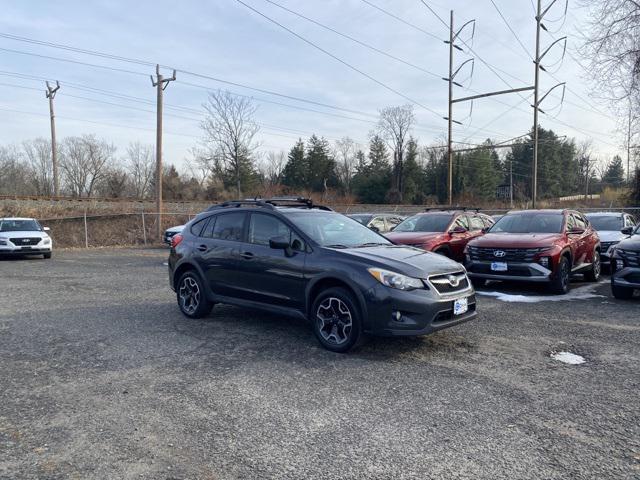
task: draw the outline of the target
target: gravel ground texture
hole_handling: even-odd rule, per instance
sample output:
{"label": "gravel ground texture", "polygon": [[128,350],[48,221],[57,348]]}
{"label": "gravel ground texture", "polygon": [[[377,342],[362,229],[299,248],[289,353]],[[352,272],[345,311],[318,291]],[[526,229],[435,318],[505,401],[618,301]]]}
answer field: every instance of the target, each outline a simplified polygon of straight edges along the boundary
{"label": "gravel ground texture", "polygon": [[[596,285],[574,282],[574,295],[560,301],[536,287],[490,284],[479,294],[479,317],[474,321],[421,338],[371,338],[351,354],[339,355],[321,349],[307,323],[230,306],[216,306],[208,318],[193,321],[182,316],[167,282],[166,249],[98,249],[57,251],[52,259],[0,259],[0,478],[5,479],[352,479],[640,479],[640,298],[622,302],[612,298],[606,280]],[[572,366],[550,356],[563,351],[582,356],[586,362]]]}

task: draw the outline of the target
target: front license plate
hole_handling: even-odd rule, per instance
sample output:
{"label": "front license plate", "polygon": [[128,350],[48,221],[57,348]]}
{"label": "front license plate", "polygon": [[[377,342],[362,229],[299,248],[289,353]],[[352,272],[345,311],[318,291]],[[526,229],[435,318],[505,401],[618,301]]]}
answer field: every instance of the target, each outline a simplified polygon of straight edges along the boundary
{"label": "front license plate", "polygon": [[460,315],[466,313],[468,310],[468,298],[463,298],[454,301],[454,305],[453,310],[454,315]]}
{"label": "front license plate", "polygon": [[507,268],[507,263],[503,262],[492,262],[491,265],[491,270],[493,271],[502,272],[507,271],[508,267]]}
{"label": "front license plate", "polygon": [[30,246],[23,246],[22,245],[21,250],[30,250],[33,248]]}

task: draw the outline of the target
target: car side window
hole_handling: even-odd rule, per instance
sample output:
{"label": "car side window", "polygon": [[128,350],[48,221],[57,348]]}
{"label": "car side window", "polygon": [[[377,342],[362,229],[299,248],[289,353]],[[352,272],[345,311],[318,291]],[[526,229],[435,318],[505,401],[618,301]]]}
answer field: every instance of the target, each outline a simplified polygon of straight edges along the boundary
{"label": "car side window", "polygon": [[372,227],[376,227],[379,231],[383,231],[385,230],[385,226],[383,217],[374,217],[368,226]]}
{"label": "car side window", "polygon": [[575,222],[577,227],[582,229],[586,229],[588,224],[587,224],[586,220],[584,220],[580,214],[574,214]]}
{"label": "car side window", "polygon": [[470,219],[470,223],[471,227],[470,230],[474,231],[481,230],[485,228],[485,224],[479,216],[472,216]]}
{"label": "car side window", "polygon": [[567,221],[566,230],[569,231],[576,227],[576,222],[574,217],[572,214],[568,214],[570,215],[567,215]]}
{"label": "car side window", "polygon": [[203,228],[207,222],[208,218],[203,219],[196,222],[190,227],[190,231],[193,235],[197,236],[201,236],[201,233]]}
{"label": "car side window", "polygon": [[211,216],[210,218],[209,216],[209,221],[206,226],[202,232],[200,236],[203,237],[208,238],[212,238],[213,236],[213,231],[216,221],[216,216]]}
{"label": "car side window", "polygon": [[245,213],[241,212],[235,212],[237,213],[220,214],[216,216],[215,224],[212,233],[211,238],[216,239],[232,241],[241,241],[243,236]]}
{"label": "car side window", "polygon": [[626,217],[626,226],[635,226],[636,224],[636,223],[633,217],[629,215],[627,216]]}
{"label": "car side window", "polygon": [[468,230],[469,230],[469,224],[466,215],[460,215],[455,221],[453,226],[455,227],[460,226]]}
{"label": "car side window", "polygon": [[259,214],[255,213],[251,215],[249,226],[249,242],[258,245],[269,246],[269,239],[276,237],[284,237],[290,240],[291,238],[291,229],[283,222],[279,219],[271,215]]}
{"label": "car side window", "polygon": [[481,215],[481,217],[484,223],[487,228],[492,226],[495,222],[496,221],[492,218],[486,215]]}

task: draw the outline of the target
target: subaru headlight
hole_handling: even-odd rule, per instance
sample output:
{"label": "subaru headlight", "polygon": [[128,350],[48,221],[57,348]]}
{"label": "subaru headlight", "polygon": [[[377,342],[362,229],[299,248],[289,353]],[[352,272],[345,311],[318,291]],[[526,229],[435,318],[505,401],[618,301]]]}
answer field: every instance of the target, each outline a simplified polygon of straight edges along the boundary
{"label": "subaru headlight", "polygon": [[424,288],[424,283],[419,279],[400,274],[395,272],[377,268],[369,268],[368,272],[382,284],[388,287],[396,289],[408,291],[411,290]]}

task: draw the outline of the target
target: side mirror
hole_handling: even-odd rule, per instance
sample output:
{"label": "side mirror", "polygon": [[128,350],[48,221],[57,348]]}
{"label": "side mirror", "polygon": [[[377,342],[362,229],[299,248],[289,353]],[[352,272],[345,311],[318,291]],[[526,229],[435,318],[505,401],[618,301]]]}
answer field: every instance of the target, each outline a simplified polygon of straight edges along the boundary
{"label": "side mirror", "polygon": [[50,231],[50,228],[48,227],[43,227],[43,231],[48,232]]}
{"label": "side mirror", "polygon": [[275,237],[270,238],[269,243],[270,248],[275,249],[279,249],[284,250],[286,255],[290,257],[293,253],[293,250],[287,238],[283,236]]}
{"label": "side mirror", "polygon": [[369,229],[377,233],[381,232],[379,231],[381,230],[377,227],[372,225],[372,226],[368,227],[371,228]]}
{"label": "side mirror", "polygon": [[489,231],[491,227],[485,227],[481,230],[483,234],[485,234]]}
{"label": "side mirror", "polygon": [[448,232],[451,234],[459,234],[466,233],[467,231],[467,229],[461,226],[456,226]]}
{"label": "side mirror", "polygon": [[634,227],[630,226],[627,226],[620,230],[622,234],[626,235],[630,235],[633,233]]}

